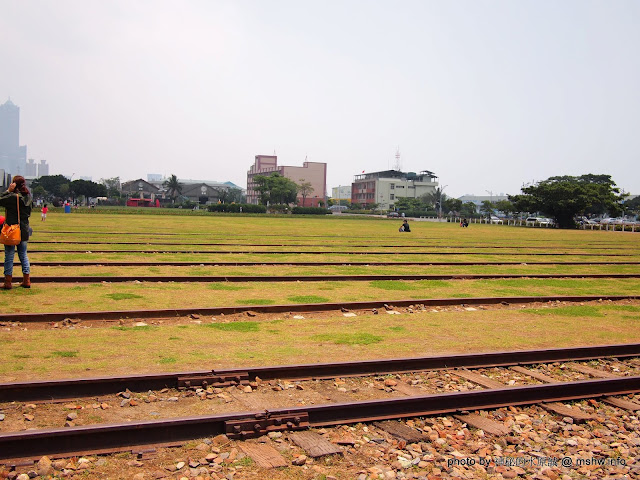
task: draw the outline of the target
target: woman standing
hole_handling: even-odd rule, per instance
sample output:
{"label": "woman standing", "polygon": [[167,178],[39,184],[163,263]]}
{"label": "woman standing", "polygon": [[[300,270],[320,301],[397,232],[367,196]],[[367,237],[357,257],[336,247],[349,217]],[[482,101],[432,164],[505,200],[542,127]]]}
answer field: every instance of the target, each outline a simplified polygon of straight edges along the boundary
{"label": "woman standing", "polygon": [[[31,213],[32,199],[23,176],[14,176],[13,181],[9,186],[8,190],[0,195],[0,205],[6,208],[6,218],[5,222],[10,225],[20,224],[21,238],[21,242],[17,245],[18,255],[22,265],[23,278],[22,287],[26,288],[30,288],[30,267],[27,255],[27,246],[29,235],[29,218]],[[4,272],[4,289],[8,290],[12,288],[12,283],[13,263],[16,246],[5,245]],[[18,207],[16,197],[20,203],[19,208],[19,219],[18,216]]]}

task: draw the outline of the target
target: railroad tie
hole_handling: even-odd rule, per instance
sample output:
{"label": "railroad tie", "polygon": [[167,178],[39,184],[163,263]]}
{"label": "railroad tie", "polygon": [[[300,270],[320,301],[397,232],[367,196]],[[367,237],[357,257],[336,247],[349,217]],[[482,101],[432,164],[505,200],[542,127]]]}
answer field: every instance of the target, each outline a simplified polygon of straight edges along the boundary
{"label": "railroad tie", "polygon": [[536,379],[545,383],[556,383],[560,381],[539,372],[519,366],[512,366],[511,370],[524,374]]}
{"label": "railroad tie", "polygon": [[510,433],[510,429],[502,424],[488,418],[475,414],[465,414],[463,415],[454,415],[455,418],[462,422],[479,429],[491,435],[498,436],[506,435]]}
{"label": "railroad tie", "polygon": [[288,463],[284,457],[276,450],[272,446],[266,445],[246,442],[242,442],[239,446],[242,451],[253,460],[255,461],[257,465],[263,468],[268,469],[288,466]]}
{"label": "railroad tie", "polygon": [[290,440],[308,453],[311,457],[316,458],[328,455],[338,454],[342,454],[343,450],[338,446],[328,441],[323,437],[313,432],[304,431],[300,432],[290,433],[288,436]]}
{"label": "railroad tie", "polygon": [[569,417],[576,423],[583,423],[589,420],[593,420],[596,418],[592,415],[584,412],[578,408],[574,408],[568,407],[560,403],[556,402],[550,403],[541,403],[537,405],[550,412],[555,413],[563,417]]}
{"label": "railroad tie", "polygon": [[618,378],[619,376],[612,373],[597,369],[587,366],[578,364],[573,362],[565,364],[570,368],[575,371],[591,376],[595,378]]}
{"label": "railroad tie", "polygon": [[640,411],[640,404],[636,403],[630,401],[608,396],[610,397],[602,397],[601,401],[610,405],[627,410],[633,412]]}
{"label": "railroad tie", "polygon": [[403,424],[397,421],[388,420],[390,421],[377,422],[373,423],[376,427],[381,429],[393,436],[405,441],[409,444],[423,441],[429,439],[426,435]]}
{"label": "railroad tie", "polygon": [[462,369],[459,369],[452,372],[456,375],[472,382],[490,389],[501,389],[505,387],[504,384],[481,375],[477,373]]}

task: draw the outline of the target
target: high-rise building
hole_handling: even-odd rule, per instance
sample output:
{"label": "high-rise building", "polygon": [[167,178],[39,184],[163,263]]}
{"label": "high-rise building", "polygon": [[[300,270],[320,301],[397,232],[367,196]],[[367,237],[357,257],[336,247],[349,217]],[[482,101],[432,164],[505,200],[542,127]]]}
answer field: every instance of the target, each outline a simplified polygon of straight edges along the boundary
{"label": "high-rise building", "polygon": [[37,177],[37,164],[36,164],[34,159],[31,158],[27,160],[26,165],[25,174],[23,174],[27,177]]}
{"label": "high-rise building", "polygon": [[0,105],[0,167],[13,175],[19,174],[26,175],[26,156],[27,146],[19,146],[19,124],[20,108],[9,99],[2,105]]}
{"label": "high-rise building", "polygon": [[311,184],[308,189],[304,198],[299,191],[297,201],[299,205],[318,207],[320,202],[325,203],[326,199],[326,182],[327,164],[319,162],[303,162],[303,167],[291,166],[277,166],[277,156],[255,155],[255,162],[247,173],[247,203],[252,204],[257,204],[259,199],[259,192],[255,189],[256,185],[253,178],[257,175],[261,175],[268,176],[276,172],[298,184]]}
{"label": "high-rise building", "polygon": [[37,166],[37,176],[40,177],[49,175],[49,166],[46,161],[47,160],[40,160],[40,162]]}

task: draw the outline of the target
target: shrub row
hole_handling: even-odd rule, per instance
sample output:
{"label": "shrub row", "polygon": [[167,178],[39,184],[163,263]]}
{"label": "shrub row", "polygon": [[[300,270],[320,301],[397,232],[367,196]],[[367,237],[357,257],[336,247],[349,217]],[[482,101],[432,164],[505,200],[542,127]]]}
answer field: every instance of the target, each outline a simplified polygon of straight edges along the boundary
{"label": "shrub row", "polygon": [[319,215],[327,215],[333,213],[329,209],[320,207],[299,207],[297,206],[292,208],[292,213],[295,214]]}
{"label": "shrub row", "polygon": [[215,204],[207,206],[207,210],[210,212],[241,213],[266,213],[266,207],[263,205],[241,204]]}

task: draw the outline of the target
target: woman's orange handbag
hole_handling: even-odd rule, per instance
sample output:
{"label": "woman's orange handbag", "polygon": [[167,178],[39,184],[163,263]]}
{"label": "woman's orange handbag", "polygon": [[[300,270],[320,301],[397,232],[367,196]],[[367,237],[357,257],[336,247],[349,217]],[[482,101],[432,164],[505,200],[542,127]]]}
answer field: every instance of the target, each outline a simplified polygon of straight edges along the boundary
{"label": "woman's orange handbag", "polygon": [[[0,233],[0,243],[10,246],[15,246],[21,243],[21,234],[20,227],[19,223],[15,225],[9,225],[5,222]],[[17,199],[18,221],[20,220],[19,207],[19,195],[15,198]]]}

